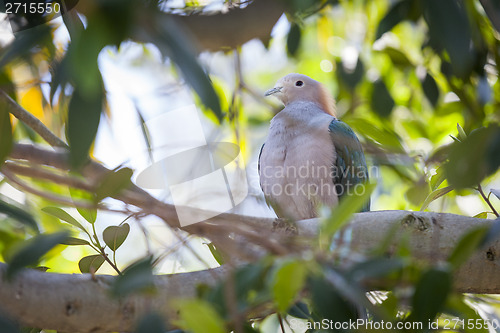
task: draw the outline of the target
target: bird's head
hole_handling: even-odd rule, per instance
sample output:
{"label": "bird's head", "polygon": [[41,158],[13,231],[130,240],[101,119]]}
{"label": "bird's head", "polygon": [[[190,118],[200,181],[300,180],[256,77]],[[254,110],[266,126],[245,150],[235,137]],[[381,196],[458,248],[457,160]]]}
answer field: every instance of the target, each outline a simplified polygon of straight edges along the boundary
{"label": "bird's head", "polygon": [[325,113],[335,116],[335,105],[333,97],[321,83],[303,74],[297,74],[289,74],[278,80],[274,88],[268,90],[265,94],[265,96],[273,95],[276,97],[286,106],[291,103],[297,101],[308,101],[313,102],[319,105]]}

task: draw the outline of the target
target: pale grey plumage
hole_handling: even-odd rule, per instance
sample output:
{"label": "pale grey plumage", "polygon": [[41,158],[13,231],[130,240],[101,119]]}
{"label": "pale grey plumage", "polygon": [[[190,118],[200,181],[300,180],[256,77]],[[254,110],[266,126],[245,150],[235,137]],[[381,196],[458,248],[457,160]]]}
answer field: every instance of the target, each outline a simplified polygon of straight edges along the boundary
{"label": "pale grey plumage", "polygon": [[[304,75],[298,74],[289,74],[278,81],[275,87],[267,92],[266,95],[276,95],[286,106],[272,119],[268,137],[259,155],[259,165],[260,183],[266,198],[273,207],[279,217],[298,219],[314,218],[318,215],[317,209],[320,204],[331,207],[337,205],[339,200],[336,190],[343,190],[357,182],[367,181],[367,175],[358,178],[352,172],[359,167],[366,172],[366,164],[358,139],[349,127],[336,119],[333,98],[320,83]],[[332,174],[341,170],[340,176]],[[338,132],[333,134],[332,129]]]}

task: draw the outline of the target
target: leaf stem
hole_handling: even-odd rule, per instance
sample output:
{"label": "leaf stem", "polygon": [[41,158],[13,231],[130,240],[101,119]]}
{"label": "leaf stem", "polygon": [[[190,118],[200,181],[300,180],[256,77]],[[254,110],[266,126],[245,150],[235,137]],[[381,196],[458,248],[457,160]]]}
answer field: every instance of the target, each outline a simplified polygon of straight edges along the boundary
{"label": "leaf stem", "polygon": [[480,184],[478,184],[478,188],[477,189],[480,194],[484,200],[488,205],[492,211],[495,216],[498,217],[499,217],[499,215],[497,211],[495,209],[491,203],[489,199],[489,195],[488,198],[484,193],[482,188]]}

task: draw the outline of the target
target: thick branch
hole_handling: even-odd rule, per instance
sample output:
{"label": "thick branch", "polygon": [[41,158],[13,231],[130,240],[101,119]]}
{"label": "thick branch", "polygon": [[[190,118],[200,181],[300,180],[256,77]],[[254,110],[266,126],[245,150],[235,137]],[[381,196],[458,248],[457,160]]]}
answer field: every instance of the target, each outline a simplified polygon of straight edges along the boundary
{"label": "thick branch", "polygon": [[[135,321],[148,309],[158,311],[171,320],[173,314],[170,301],[177,297],[187,298],[195,295],[196,286],[202,283],[211,285],[224,276],[225,267],[218,269],[181,274],[157,276],[155,281],[159,292],[153,296],[138,296],[120,301],[111,299],[108,295],[108,286],[113,277],[99,276],[94,279],[89,274],[79,275],[53,274],[30,270],[23,271],[14,280],[13,284],[3,282],[0,286],[0,310],[7,313],[24,324],[34,326],[65,331],[93,332],[106,331],[130,331]],[[445,259],[463,235],[474,228],[482,226],[491,226],[495,221],[467,217],[458,215],[421,212],[391,211],[381,211],[356,214],[351,221],[352,237],[351,250],[363,254],[369,254],[384,241],[389,232],[396,230],[390,249],[395,249],[399,240],[408,237],[414,257],[435,264]],[[461,292],[478,293],[500,293],[500,268],[497,256],[500,252],[500,242],[496,241],[472,256],[455,274],[455,289]],[[298,221],[297,226],[299,236],[308,237],[317,236],[318,219]],[[272,239],[273,224],[262,228],[262,234]],[[5,266],[0,264],[0,275],[4,274]],[[245,223],[245,217],[241,217],[241,222]],[[368,286],[371,281],[365,281]]]}

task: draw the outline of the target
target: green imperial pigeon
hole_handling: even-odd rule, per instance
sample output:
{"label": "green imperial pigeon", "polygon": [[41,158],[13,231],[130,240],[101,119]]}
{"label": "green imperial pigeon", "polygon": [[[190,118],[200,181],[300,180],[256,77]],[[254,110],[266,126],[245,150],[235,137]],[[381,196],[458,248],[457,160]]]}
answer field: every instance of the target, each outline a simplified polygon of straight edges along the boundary
{"label": "green imperial pigeon", "polygon": [[[278,217],[289,218],[297,220],[317,217],[319,205],[333,207],[346,196],[363,193],[365,183],[369,180],[364,154],[358,138],[349,126],[335,117],[335,106],[333,98],[322,84],[302,74],[289,74],[278,81],[274,87],[266,92],[266,96],[275,95],[286,106],[271,121],[268,138],[262,147],[259,157],[259,166],[260,184],[267,200],[274,209]],[[363,208],[363,212],[369,210],[369,201]]]}

